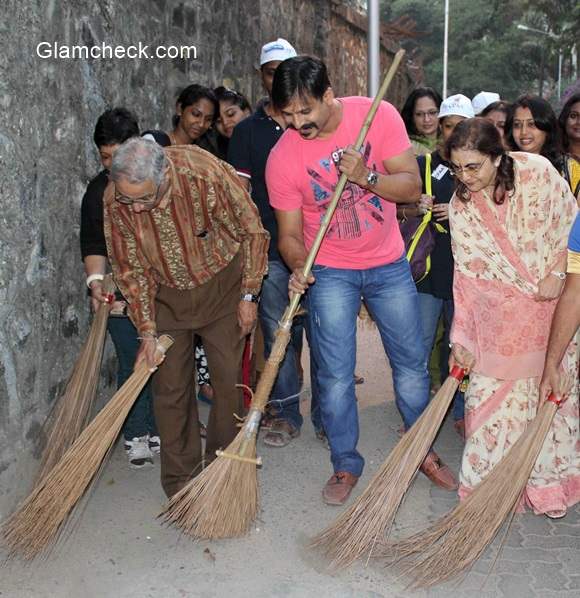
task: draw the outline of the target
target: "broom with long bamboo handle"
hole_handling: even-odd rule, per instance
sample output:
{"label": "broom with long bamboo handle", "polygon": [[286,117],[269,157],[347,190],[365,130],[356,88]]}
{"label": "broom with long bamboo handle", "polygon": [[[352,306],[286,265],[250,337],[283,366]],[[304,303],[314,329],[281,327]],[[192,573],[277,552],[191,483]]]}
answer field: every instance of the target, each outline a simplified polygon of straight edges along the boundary
{"label": "broom with long bamboo handle", "polygon": [[[44,475],[21,505],[2,526],[2,534],[8,547],[10,556],[20,556],[26,559],[32,559],[57,539],[69,516],[96,476],[115,441],[132,406],[151,375],[152,371],[142,362],[136,368],[131,376],[85,429],[52,470]],[[161,336],[158,341],[158,358],[160,359],[173,342],[169,336]]]}
{"label": "broom with long bamboo handle", "polygon": [[[259,502],[256,466],[262,463],[256,456],[256,442],[260,421],[289,343],[292,323],[298,309],[301,294],[294,294],[280,321],[274,344],[261,376],[243,427],[225,451],[217,451],[217,459],[170,499],[160,516],[168,523],[176,525],[184,532],[196,538],[210,539],[239,536],[246,532],[257,514]],[[338,182],[316,237],[308,254],[303,271],[304,276],[308,278],[313,264],[347,181],[346,175],[342,174]],[[401,49],[395,56],[392,64],[368,112],[354,146],[356,151],[360,150],[378,108],[393,78],[405,52]]]}
{"label": "broom with long bamboo handle", "polygon": [[370,558],[376,545],[384,540],[389,533],[397,511],[413,479],[431,447],[457,389],[466,372],[458,366],[454,366],[444,384],[412,427],[404,434],[358,499],[336,519],[334,523],[312,540],[311,547],[319,548],[330,562],[330,568],[346,567],[362,556]]}
{"label": "broom with long bamboo handle", "polygon": [[394,564],[403,563],[401,576],[411,578],[410,588],[418,588],[435,586],[453,578],[469,569],[489,545],[504,523],[514,515],[533,468],[551,427],[552,422],[561,401],[552,394],[544,404],[524,432],[510,450],[464,501],[426,529],[402,540],[386,544],[379,552]]}
{"label": "broom with long bamboo handle", "polygon": [[103,282],[103,293],[108,299],[108,303],[101,303],[96,312],[86,341],[76,362],[63,395],[59,398],[45,426],[47,430],[47,438],[36,481],[40,479],[50,471],[74,442],[87,424],[91,414],[97,391],[108,318],[115,288],[111,275],[106,275]]}

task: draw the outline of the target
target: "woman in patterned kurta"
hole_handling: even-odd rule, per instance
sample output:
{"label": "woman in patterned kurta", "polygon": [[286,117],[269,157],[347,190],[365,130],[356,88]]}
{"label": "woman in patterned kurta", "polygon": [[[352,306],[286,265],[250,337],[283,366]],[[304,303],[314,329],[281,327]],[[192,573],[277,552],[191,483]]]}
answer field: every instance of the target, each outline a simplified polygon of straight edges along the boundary
{"label": "woman in patterned kurta", "polygon": [[[552,315],[563,284],[567,238],[577,210],[575,201],[565,181],[544,157],[520,152],[505,153],[497,129],[482,119],[470,119],[459,124],[448,142],[447,149],[457,180],[457,188],[450,207],[450,224],[455,262],[454,297],[456,312],[451,336],[453,357],[462,365],[471,365],[470,383],[466,395],[466,441],[461,470],[459,495],[463,498],[485,477],[517,440],[537,411],[539,383],[544,361]],[[580,500],[580,461],[578,447],[578,337],[570,344],[562,366],[573,378],[574,382],[567,401],[560,408],[529,480],[521,503],[536,512],[555,517],[563,516],[567,508]]]}

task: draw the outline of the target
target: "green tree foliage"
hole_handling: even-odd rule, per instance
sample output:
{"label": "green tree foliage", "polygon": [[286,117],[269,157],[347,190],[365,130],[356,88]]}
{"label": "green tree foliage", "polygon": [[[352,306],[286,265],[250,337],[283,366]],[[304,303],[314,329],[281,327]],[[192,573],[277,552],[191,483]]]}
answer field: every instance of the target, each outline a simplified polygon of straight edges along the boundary
{"label": "green tree foliage", "polygon": [[[541,83],[547,81],[552,84],[556,77],[558,48],[563,46],[572,47],[579,28],[578,20],[579,12],[577,0],[489,0],[485,2],[470,0],[450,0],[448,79],[448,94],[461,93],[471,97],[482,90],[499,92],[503,98],[510,100],[525,92],[538,93]],[[383,0],[382,9],[383,22],[393,21],[405,16],[415,20],[417,36],[401,40],[404,46],[422,58],[426,83],[440,90],[442,86],[444,18],[444,0]],[[518,23],[560,35],[559,40],[517,29]]]}

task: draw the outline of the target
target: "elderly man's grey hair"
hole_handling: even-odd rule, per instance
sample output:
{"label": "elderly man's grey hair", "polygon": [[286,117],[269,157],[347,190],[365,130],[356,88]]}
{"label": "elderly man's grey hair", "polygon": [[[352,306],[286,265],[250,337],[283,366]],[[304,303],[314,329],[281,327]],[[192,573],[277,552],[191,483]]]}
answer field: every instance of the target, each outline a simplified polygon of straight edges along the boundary
{"label": "elderly man's grey hair", "polygon": [[140,184],[152,179],[156,185],[161,185],[165,168],[168,163],[163,148],[154,141],[136,137],[126,141],[114,152],[111,167],[111,179],[116,182],[120,179],[125,179],[132,184]]}

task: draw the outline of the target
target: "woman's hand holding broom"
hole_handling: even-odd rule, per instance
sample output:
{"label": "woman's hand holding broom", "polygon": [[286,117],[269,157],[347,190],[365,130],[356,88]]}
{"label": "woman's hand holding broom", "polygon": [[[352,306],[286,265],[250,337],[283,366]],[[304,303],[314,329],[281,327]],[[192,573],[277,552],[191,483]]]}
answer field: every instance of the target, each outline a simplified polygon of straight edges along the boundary
{"label": "woman's hand holding broom", "polygon": [[558,405],[565,401],[568,397],[572,383],[568,376],[565,376],[559,364],[551,362],[547,358],[539,387],[539,396],[538,411],[547,400],[552,396]]}
{"label": "woman's hand holding broom", "polygon": [[453,343],[451,347],[451,354],[449,360],[449,366],[451,370],[455,364],[466,370],[469,371],[472,369],[476,362],[475,358],[471,352],[461,345],[457,343]]}

